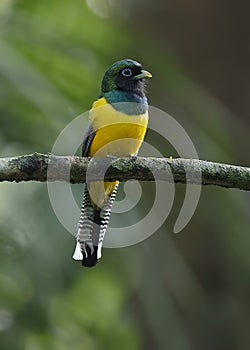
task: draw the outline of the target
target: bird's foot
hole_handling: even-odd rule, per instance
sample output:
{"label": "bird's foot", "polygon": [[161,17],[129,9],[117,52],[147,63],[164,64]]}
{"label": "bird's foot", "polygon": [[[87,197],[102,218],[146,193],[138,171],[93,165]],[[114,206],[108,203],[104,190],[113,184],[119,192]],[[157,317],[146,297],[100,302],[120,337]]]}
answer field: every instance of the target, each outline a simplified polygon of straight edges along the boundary
{"label": "bird's foot", "polygon": [[127,157],[131,160],[136,160],[137,159],[137,155],[130,155]]}

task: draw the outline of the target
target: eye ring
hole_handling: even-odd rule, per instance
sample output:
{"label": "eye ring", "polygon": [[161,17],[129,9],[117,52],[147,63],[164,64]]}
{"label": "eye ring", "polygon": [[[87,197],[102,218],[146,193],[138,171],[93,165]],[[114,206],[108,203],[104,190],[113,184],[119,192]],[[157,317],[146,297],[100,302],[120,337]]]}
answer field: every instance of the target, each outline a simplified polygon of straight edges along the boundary
{"label": "eye ring", "polygon": [[124,68],[126,69],[123,69],[121,73],[122,73],[123,76],[128,77],[132,76],[132,70],[128,68]]}

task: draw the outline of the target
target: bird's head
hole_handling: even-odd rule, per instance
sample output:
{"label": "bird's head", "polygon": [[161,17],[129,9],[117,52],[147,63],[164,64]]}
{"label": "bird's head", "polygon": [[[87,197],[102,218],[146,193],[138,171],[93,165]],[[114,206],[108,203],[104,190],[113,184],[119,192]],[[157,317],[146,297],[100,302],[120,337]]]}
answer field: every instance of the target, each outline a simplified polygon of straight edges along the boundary
{"label": "bird's head", "polygon": [[102,81],[102,93],[114,91],[124,91],[136,93],[143,97],[145,88],[145,78],[149,78],[153,76],[147,71],[143,70],[141,64],[133,60],[129,59],[123,59],[125,60],[118,61],[111,65],[109,69],[106,71]]}

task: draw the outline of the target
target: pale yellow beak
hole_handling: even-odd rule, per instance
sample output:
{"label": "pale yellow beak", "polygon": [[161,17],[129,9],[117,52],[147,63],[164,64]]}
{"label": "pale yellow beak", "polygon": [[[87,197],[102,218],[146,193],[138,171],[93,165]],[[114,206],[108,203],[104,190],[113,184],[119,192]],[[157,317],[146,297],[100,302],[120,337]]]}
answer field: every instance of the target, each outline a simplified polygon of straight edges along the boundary
{"label": "pale yellow beak", "polygon": [[135,76],[134,75],[134,79],[139,80],[139,79],[150,78],[152,77],[152,74],[149,72],[145,70],[141,70],[141,73]]}

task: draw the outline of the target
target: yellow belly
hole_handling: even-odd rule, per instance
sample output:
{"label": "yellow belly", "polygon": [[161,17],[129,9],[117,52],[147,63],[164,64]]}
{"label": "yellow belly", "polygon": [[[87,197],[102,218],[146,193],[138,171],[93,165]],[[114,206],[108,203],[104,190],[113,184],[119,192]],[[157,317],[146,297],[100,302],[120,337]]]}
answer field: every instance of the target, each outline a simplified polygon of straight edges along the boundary
{"label": "yellow belly", "polygon": [[[95,102],[91,111],[90,112],[90,122],[95,132],[95,136],[90,147],[89,155],[92,157],[103,157],[110,155],[121,157],[125,156],[136,155],[142,143],[146,132],[148,121],[148,113],[141,115],[127,115],[114,109],[111,105],[107,104],[105,98],[101,98]],[[100,208],[103,206],[105,200],[113,191],[118,181],[114,182],[94,182],[90,184],[89,191],[93,205]]]}
{"label": "yellow belly", "polygon": [[111,105],[106,103],[106,99],[102,98],[95,102],[91,111],[90,112],[90,121],[92,126],[96,133],[90,148],[90,156],[95,157],[102,157],[107,155],[124,156],[135,155],[138,151],[143,141],[147,127],[148,121],[148,113],[141,115],[127,115],[114,109]]}
{"label": "yellow belly", "polygon": [[141,146],[146,131],[146,127],[132,124],[125,124],[121,123],[107,126],[97,130],[95,137],[91,145],[90,150],[90,157],[103,157],[109,155],[120,157],[133,155],[137,154],[138,151]]}

